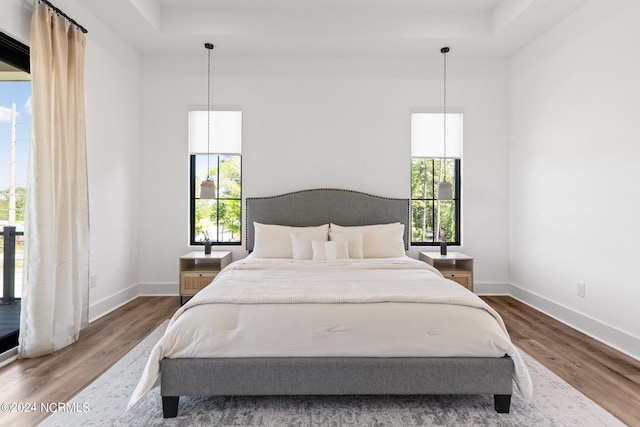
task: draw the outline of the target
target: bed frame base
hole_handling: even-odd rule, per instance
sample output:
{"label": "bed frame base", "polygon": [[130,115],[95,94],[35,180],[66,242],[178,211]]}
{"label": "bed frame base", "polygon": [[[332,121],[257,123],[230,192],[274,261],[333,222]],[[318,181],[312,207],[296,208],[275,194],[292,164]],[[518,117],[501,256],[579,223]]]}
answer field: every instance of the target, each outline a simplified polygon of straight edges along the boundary
{"label": "bed frame base", "polygon": [[[511,394],[507,395],[503,395],[496,394],[494,397],[494,405],[496,412],[501,413],[509,413],[510,409],[511,398]],[[175,405],[177,406],[177,400]],[[176,409],[177,412],[177,407]]]}
{"label": "bed frame base", "polygon": [[[162,396],[163,418],[173,418],[177,417],[178,410],[179,404],[179,396]],[[494,395],[494,403],[496,412],[501,413],[509,413],[510,409],[511,395]]]}
{"label": "bed frame base", "polygon": [[179,396],[162,396],[163,418],[173,418],[177,417],[179,402]]}
{"label": "bed frame base", "polygon": [[356,358],[208,358],[162,359],[161,364],[161,390],[164,418],[177,417],[180,396],[244,396],[267,395],[402,395],[425,394],[494,394],[494,408],[499,413],[509,413],[512,390],[513,361],[509,357],[493,358]]}

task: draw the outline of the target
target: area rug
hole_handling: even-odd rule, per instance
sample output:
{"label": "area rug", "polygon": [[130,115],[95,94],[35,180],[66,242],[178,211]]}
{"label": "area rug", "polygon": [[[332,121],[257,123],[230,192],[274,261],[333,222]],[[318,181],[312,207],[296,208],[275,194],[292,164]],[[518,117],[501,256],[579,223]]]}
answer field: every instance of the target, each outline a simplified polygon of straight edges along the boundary
{"label": "area rug", "polygon": [[527,402],[515,391],[510,414],[498,414],[493,410],[493,396],[344,396],[242,397],[181,397],[178,418],[163,420],[159,387],[146,396],[140,405],[129,411],[125,411],[129,397],[136,385],[152,347],[158,341],[166,327],[166,321],[117,363],[67,404],[69,411],[53,413],[40,426],[278,426],[490,426],[625,426],[621,422],[528,355],[522,352],[534,382],[534,398]]}

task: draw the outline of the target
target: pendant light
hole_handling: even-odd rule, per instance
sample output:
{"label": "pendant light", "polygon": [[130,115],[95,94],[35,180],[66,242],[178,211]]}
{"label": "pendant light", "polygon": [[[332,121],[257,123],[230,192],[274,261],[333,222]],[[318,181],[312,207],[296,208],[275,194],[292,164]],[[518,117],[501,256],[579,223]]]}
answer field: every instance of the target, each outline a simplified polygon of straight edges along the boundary
{"label": "pendant light", "polygon": [[215,183],[210,175],[210,137],[211,105],[210,101],[211,87],[211,52],[215,46],[210,43],[205,43],[204,46],[208,51],[208,66],[207,75],[208,79],[207,90],[207,178],[201,182],[200,189],[200,199],[215,199],[216,188]]}
{"label": "pendant light", "polygon": [[438,192],[437,196],[438,200],[453,200],[453,195],[452,184],[448,182],[446,178],[447,164],[446,150],[447,148],[447,114],[446,103],[447,99],[446,92],[447,88],[446,84],[447,80],[446,69],[446,55],[450,49],[449,47],[444,47],[440,49],[444,59],[443,97],[443,116],[444,130],[443,137],[444,149],[443,153],[444,171],[442,180],[438,185]]}

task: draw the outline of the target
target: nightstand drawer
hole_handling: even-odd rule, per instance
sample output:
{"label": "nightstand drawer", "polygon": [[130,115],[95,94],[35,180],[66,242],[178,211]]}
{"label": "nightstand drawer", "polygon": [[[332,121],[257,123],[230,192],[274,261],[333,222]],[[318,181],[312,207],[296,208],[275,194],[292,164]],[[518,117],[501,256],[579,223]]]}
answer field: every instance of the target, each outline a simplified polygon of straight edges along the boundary
{"label": "nightstand drawer", "polygon": [[181,279],[180,283],[182,284],[181,295],[188,296],[193,295],[208,285],[216,276],[218,272],[181,272]]}
{"label": "nightstand drawer", "polygon": [[456,282],[470,290],[473,290],[472,281],[472,275],[467,273],[453,272],[442,272],[443,276],[448,279],[452,280]]}

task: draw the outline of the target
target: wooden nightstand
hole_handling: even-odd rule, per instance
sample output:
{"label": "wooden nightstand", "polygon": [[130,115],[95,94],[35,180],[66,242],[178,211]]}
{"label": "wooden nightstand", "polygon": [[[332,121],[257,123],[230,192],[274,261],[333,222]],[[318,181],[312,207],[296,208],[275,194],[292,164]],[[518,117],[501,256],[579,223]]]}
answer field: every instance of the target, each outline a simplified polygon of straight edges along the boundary
{"label": "wooden nightstand", "polygon": [[446,255],[442,255],[438,252],[420,252],[419,256],[420,260],[428,263],[440,271],[444,277],[453,280],[473,292],[473,257],[457,252],[450,252]]}
{"label": "wooden nightstand", "polygon": [[183,297],[191,297],[210,283],[216,276],[219,272],[231,262],[232,256],[230,251],[212,251],[210,255],[200,251],[194,251],[180,257],[179,266],[180,287],[179,288],[180,302],[182,306]]}

